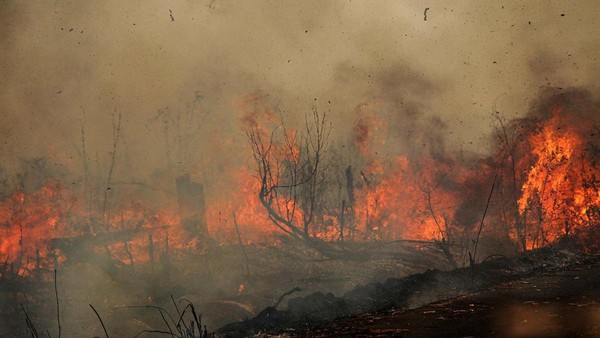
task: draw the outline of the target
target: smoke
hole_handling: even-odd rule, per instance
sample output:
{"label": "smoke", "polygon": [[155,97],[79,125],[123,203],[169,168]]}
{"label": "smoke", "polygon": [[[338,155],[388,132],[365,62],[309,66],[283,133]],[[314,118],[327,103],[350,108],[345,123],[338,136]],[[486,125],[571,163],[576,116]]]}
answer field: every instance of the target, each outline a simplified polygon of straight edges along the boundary
{"label": "smoke", "polygon": [[[2,23],[1,100],[3,165],[9,167],[22,157],[49,156],[63,163],[71,159],[80,165],[80,120],[85,120],[90,156],[106,168],[107,153],[111,151],[111,113],[123,113],[123,155],[136,170],[135,176],[148,178],[155,168],[167,165],[164,139],[157,135],[158,126],[147,126],[160,108],[182,111],[199,96],[203,97],[196,113],[206,115],[195,130],[194,151],[189,160],[198,167],[219,161],[206,160],[222,152],[224,142],[244,146],[236,103],[244,95],[259,90],[268,97],[273,109],[292,116],[302,115],[314,105],[330,112],[335,131],[346,134],[355,121],[346,119],[360,103],[382,104],[384,119],[394,114],[435,116],[448,127],[443,137],[449,145],[482,152],[488,147],[485,136],[490,130],[489,113],[493,105],[510,116],[523,114],[540,86],[570,87],[583,85],[594,89],[597,64],[589,55],[595,55],[597,10],[594,2],[573,4],[558,2],[544,4],[498,3],[486,5],[469,2],[449,5],[444,2],[430,2],[426,22],[421,4],[391,1],[377,6],[359,2],[332,4],[310,1],[285,6],[276,1],[235,3],[223,0],[196,2],[97,2],[75,3],[59,1],[31,4],[5,0],[1,9]],[[119,175],[129,174],[121,158]]]}
{"label": "smoke", "polygon": [[[402,153],[416,157],[425,152],[438,157],[445,152],[458,150],[486,154],[494,147],[492,107],[509,119],[528,116],[531,106],[536,107],[540,87],[585,88],[591,93],[597,92],[597,63],[591,55],[596,55],[598,18],[596,2],[528,4],[512,2],[490,4],[429,2],[426,21],[423,4],[393,1],[373,5],[365,2],[327,3],[312,1],[284,5],[276,1],[246,1],[239,3],[223,0],[163,2],[117,1],[74,3],[57,0],[34,4],[5,0],[0,7],[1,28],[0,97],[2,172],[5,177],[26,172],[28,164],[38,158],[46,159],[46,168],[56,166],[64,177],[71,173],[73,186],[82,188],[84,174],[96,183],[106,184],[113,163],[112,182],[138,185],[113,185],[113,193],[137,187],[134,193],[157,205],[173,198],[173,174],[189,172],[192,178],[205,184],[207,195],[225,200],[234,188],[231,179],[242,166],[254,167],[244,131],[244,118],[261,109],[270,114],[272,120],[284,119],[289,127],[302,130],[304,114],[314,108],[326,113],[332,124],[331,145],[348,148],[361,141],[379,160]],[[114,126],[122,116],[116,149]]]}
{"label": "smoke", "polygon": [[[268,111],[271,119],[283,118],[289,126],[302,126],[304,114],[315,108],[327,113],[332,125],[331,139],[336,146],[367,141],[381,159],[401,153],[437,155],[458,150],[486,154],[491,150],[492,107],[509,118],[530,116],[530,107],[538,107],[539,88],[585,88],[590,97],[598,92],[599,5],[596,1],[500,2],[392,1],[374,3],[357,1],[331,2],[313,0],[300,2],[207,0],[197,1],[96,1],[74,2],[62,0],[35,2],[7,0],[0,3],[0,127],[1,179],[17,174],[83,177],[87,172],[94,181],[105,183],[114,157],[113,183],[136,183],[132,196],[150,191],[140,184],[154,188],[145,198],[155,204],[174,199],[172,174],[185,171],[206,186],[207,195],[220,199],[239,187],[230,186],[234,170],[253,163],[243,128],[254,109]],[[113,133],[121,115],[121,126],[116,150]],[[43,157],[43,173],[36,174],[35,162]],[[113,190],[121,191],[132,186],[114,184]],[[83,179],[67,181],[74,186],[83,185]]]}

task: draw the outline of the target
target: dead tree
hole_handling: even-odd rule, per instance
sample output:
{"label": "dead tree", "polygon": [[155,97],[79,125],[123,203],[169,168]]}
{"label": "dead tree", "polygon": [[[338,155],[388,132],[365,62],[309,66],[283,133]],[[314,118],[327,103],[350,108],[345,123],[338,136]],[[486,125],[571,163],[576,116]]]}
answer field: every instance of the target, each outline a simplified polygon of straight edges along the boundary
{"label": "dead tree", "polygon": [[314,228],[316,219],[323,214],[323,198],[325,190],[325,172],[323,159],[326,149],[331,128],[326,116],[313,109],[312,113],[305,117],[305,129],[301,134],[288,130],[283,123],[269,135],[263,130],[256,126],[247,130],[246,134],[257,165],[257,170],[260,186],[258,197],[273,224],[292,238],[300,240],[325,255],[338,257],[342,254],[339,246],[332,243],[326,243],[315,236]]}
{"label": "dead tree", "polygon": [[112,123],[113,127],[113,144],[111,154],[111,160],[107,176],[106,188],[104,191],[104,197],[102,207],[102,212],[103,220],[105,228],[109,227],[108,226],[108,216],[107,214],[108,210],[109,196],[110,194],[113,175],[113,171],[115,166],[117,150],[118,143],[121,136],[121,113],[119,112],[117,120],[115,120],[114,114]]}
{"label": "dead tree", "polygon": [[82,114],[82,118],[80,121],[81,144],[81,150],[80,154],[82,161],[83,166],[84,182],[84,193],[86,197],[87,203],[86,207],[88,213],[86,222],[89,222],[89,220],[92,216],[93,194],[93,190],[91,180],[88,157],[85,128],[86,124],[86,114],[85,109],[81,106]]}
{"label": "dead tree", "polygon": [[[512,211],[514,224],[517,240],[522,251],[527,251],[526,227],[525,216],[521,217],[518,204],[519,194],[517,171],[517,161],[516,156],[519,139],[523,137],[518,131],[517,123],[508,129],[503,118],[494,108],[494,116],[498,123],[497,131],[502,144],[499,148],[501,153],[500,156],[503,162],[508,162],[508,166],[510,185],[510,203]],[[512,133],[508,134],[510,130]]]}
{"label": "dead tree", "polygon": [[159,109],[157,113],[149,122],[151,122],[150,126],[158,124],[163,134],[167,161],[169,165],[176,169],[178,174],[189,172],[189,156],[191,151],[197,151],[197,147],[195,144],[202,135],[200,129],[208,115],[208,111],[199,111],[203,96],[196,92],[192,101],[187,104],[185,109],[173,111],[169,106]]}
{"label": "dead tree", "polygon": [[[374,255],[383,253],[382,248],[391,243],[409,243],[415,241],[405,240],[398,240],[390,242],[380,241],[373,241],[373,237],[364,236],[368,241],[351,243],[342,240],[344,229],[351,239],[354,235],[354,210],[355,206],[354,181],[351,168],[338,173],[345,175],[345,179],[338,178],[337,185],[338,193],[337,200],[333,197],[335,188],[331,181],[331,168],[327,167],[325,158],[332,154],[326,153],[331,126],[325,115],[315,110],[305,118],[305,128],[301,134],[287,129],[283,123],[272,131],[268,131],[255,124],[245,131],[256,165],[256,177],[259,181],[258,198],[272,223],[288,237],[315,250],[327,259],[368,259]],[[321,237],[320,228],[324,226],[325,219],[333,216],[340,221],[340,235],[337,239]],[[454,259],[449,252],[451,245],[447,239],[446,232],[442,231],[442,241],[428,242],[424,244],[442,245],[450,260]],[[368,178],[361,172],[363,178],[368,186]],[[348,197],[342,197],[343,188],[347,193]]]}
{"label": "dead tree", "polygon": [[167,162],[170,168],[174,169],[174,179],[176,187],[179,217],[181,225],[190,239],[198,239],[198,245],[204,245],[208,239],[208,233],[206,219],[206,204],[204,184],[190,179],[190,152],[198,150],[199,139],[203,134],[200,129],[208,115],[208,111],[200,111],[200,107],[203,97],[197,91],[192,101],[188,103],[184,109],[173,110],[168,106],[158,110],[157,114],[150,120],[150,126],[157,125],[161,130],[163,135]]}

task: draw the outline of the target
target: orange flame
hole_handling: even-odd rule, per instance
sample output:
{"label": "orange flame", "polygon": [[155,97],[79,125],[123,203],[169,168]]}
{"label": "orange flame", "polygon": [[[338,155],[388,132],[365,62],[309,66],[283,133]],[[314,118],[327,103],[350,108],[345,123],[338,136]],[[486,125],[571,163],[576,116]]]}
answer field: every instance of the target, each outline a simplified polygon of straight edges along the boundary
{"label": "orange flame", "polygon": [[587,130],[586,125],[574,125],[573,120],[567,122],[567,116],[561,114],[561,109],[557,106],[549,120],[543,122],[538,132],[533,133],[529,140],[533,160],[527,174],[525,181],[522,186],[522,194],[518,202],[520,215],[531,214],[528,226],[533,229],[531,247],[552,241],[561,235],[568,234],[574,230],[583,228],[592,224],[590,208],[600,208],[600,192],[592,183],[600,174],[599,170],[588,162],[584,140],[582,136]]}
{"label": "orange flame", "polygon": [[[422,151],[419,155],[400,153],[389,159],[382,159],[375,150],[386,143],[381,134],[388,129],[374,112],[362,104],[357,109],[357,123],[352,131],[353,149],[359,154],[346,174],[352,191],[340,201],[319,209],[312,226],[311,235],[326,240],[346,239],[359,241],[384,239],[449,240],[452,231],[462,231],[472,234],[481,216],[463,216],[474,212],[464,205],[474,204],[483,209],[474,199],[482,199],[481,187],[486,186],[494,175],[493,160],[481,159],[468,164],[449,155],[440,155],[427,147],[427,139],[415,134]],[[18,275],[26,275],[37,268],[48,268],[67,259],[60,251],[51,248],[50,239],[86,236],[90,238],[127,231],[134,234],[93,249],[99,251],[108,250],[111,257],[126,263],[154,261],[171,247],[186,250],[197,248],[197,239],[189,239],[179,224],[177,205],[163,205],[157,211],[139,200],[131,200],[128,196],[116,203],[111,214],[96,222],[74,193],[56,182],[48,182],[36,191],[18,190],[0,203],[0,258],[4,267],[0,273],[5,273],[10,262]],[[517,186],[518,217],[522,217],[526,227],[528,248],[538,247],[551,242],[559,236],[599,223],[600,195],[598,188],[599,169],[590,156],[586,135],[593,134],[584,121],[564,114],[558,106],[549,118],[537,121],[536,128],[526,136],[527,153],[515,160],[517,168],[523,175]],[[226,194],[216,194],[206,199],[206,219],[210,237],[220,243],[264,243],[277,244],[281,231],[274,225],[258,197],[261,183],[249,166],[232,163],[225,174],[236,188]],[[268,141],[275,126],[273,114],[257,93],[249,97],[241,104],[244,111],[242,122]],[[298,132],[288,127],[287,138],[273,139],[273,155],[295,164],[302,157],[297,142]],[[307,214],[294,196],[277,196],[279,204],[289,211],[288,217],[300,220]],[[493,223],[509,223],[500,210],[489,214],[486,229],[495,229]],[[505,232],[514,241],[514,230]]]}

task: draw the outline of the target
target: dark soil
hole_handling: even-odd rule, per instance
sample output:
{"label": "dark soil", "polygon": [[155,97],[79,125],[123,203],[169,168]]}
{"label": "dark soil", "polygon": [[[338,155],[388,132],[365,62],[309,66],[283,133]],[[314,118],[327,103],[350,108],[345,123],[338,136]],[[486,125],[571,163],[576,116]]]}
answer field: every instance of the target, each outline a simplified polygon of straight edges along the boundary
{"label": "dark soil", "polygon": [[268,336],[277,335],[295,337],[314,336],[333,337],[387,336],[412,337],[515,336],[524,337],[588,335],[600,334],[600,256],[582,254],[580,248],[567,245],[559,245],[530,252],[516,258],[491,260],[473,267],[447,271],[432,270],[402,278],[390,278],[382,283],[373,283],[358,287],[339,297],[332,294],[316,293],[300,298],[289,299],[287,309],[279,310],[269,306],[254,318],[225,326],[219,332],[222,336],[231,337],[258,335]]}
{"label": "dark soil", "polygon": [[385,311],[368,313],[336,320],[320,327],[289,336],[333,337],[483,337],[600,337],[600,259],[595,257],[562,271],[544,272],[498,284],[480,292],[436,302],[420,308],[405,311],[392,308]]}

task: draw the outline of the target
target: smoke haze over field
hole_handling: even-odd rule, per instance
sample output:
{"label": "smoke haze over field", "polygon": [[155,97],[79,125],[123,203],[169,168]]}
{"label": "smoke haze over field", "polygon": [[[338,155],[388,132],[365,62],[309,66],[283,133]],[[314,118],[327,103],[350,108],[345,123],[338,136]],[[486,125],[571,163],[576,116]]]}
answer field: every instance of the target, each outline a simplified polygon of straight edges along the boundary
{"label": "smoke haze over field", "polygon": [[223,160],[222,152],[247,146],[240,121],[244,97],[257,93],[265,97],[270,108],[287,116],[301,116],[314,105],[330,114],[335,133],[348,133],[354,123],[356,106],[363,103],[376,105],[380,118],[391,119],[394,115],[435,116],[448,127],[443,133],[450,147],[485,152],[492,105],[509,117],[523,114],[541,86],[569,87],[576,86],[597,89],[599,7],[595,1],[578,2],[556,1],[523,3],[519,1],[484,3],[472,1],[453,2],[435,1],[424,3],[401,1],[378,2],[344,1],[335,2],[305,1],[284,4],[278,1],[97,1],[75,2],[58,0],[38,2],[4,1],[0,5],[2,57],[0,63],[0,113],[2,117],[2,163],[5,168],[13,167],[19,157],[48,156],[58,162],[80,166],[80,120],[85,120],[89,159],[107,168],[112,134],[111,113],[120,112],[123,117],[123,143],[115,173],[117,177],[149,178],[153,171],[168,164],[161,124],[155,121],[160,108],[179,113],[195,103],[196,124],[186,127],[195,135],[190,147],[190,165],[208,172],[218,172]]}

